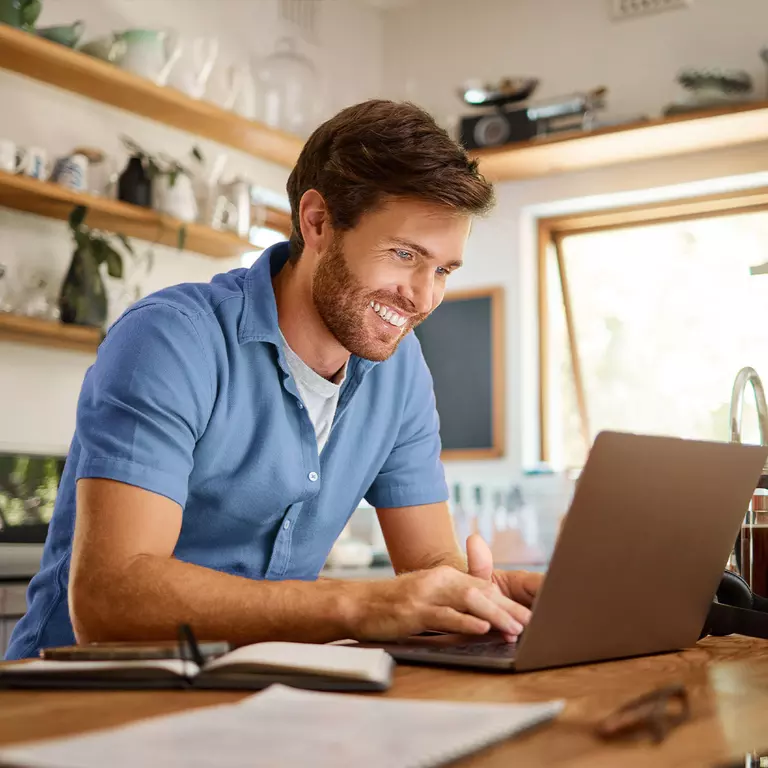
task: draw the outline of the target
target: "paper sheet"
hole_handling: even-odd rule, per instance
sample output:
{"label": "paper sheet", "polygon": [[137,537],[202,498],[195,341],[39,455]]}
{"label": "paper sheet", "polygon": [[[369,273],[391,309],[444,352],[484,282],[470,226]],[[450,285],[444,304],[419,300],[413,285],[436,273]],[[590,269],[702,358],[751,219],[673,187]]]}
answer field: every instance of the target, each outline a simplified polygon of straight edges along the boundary
{"label": "paper sheet", "polygon": [[348,766],[371,768],[426,768],[448,762],[556,717],[565,705],[560,701],[529,705],[413,701],[301,691],[276,684],[265,691],[233,705],[222,705],[154,719],[94,734],[0,750],[0,763],[39,768],[203,768],[251,768],[258,766],[333,768]]}

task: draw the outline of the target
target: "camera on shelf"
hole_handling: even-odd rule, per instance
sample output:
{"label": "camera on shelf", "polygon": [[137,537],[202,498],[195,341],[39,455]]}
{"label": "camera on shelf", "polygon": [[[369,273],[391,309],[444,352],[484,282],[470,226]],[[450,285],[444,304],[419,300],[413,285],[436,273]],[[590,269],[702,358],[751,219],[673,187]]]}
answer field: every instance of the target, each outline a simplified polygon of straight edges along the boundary
{"label": "camera on shelf", "polygon": [[538,86],[539,81],[532,78],[505,78],[496,86],[467,85],[460,93],[461,98],[468,104],[483,110],[481,114],[462,117],[460,121],[460,142],[468,149],[503,146],[562,131],[573,130],[589,130],[595,126],[597,111],[605,106],[606,88],[602,87],[586,92],[534,102],[528,100]]}

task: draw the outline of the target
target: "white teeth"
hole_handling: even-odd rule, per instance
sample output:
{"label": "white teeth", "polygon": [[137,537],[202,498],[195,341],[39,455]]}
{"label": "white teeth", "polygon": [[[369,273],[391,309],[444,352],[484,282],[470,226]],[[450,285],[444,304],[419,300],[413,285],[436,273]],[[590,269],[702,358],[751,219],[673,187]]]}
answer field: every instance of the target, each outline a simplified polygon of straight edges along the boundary
{"label": "white teeth", "polygon": [[399,315],[396,311],[372,301],[370,305],[381,318],[398,328],[404,326],[408,319]]}

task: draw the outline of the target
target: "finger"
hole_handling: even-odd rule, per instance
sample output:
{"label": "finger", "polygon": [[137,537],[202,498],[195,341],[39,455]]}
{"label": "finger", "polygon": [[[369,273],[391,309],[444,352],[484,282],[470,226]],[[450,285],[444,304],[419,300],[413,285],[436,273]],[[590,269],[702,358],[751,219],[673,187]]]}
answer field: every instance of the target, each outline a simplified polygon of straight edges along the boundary
{"label": "finger", "polygon": [[478,589],[473,587],[466,591],[466,601],[465,610],[475,616],[488,622],[497,630],[510,634],[518,634],[522,632],[523,626],[518,620],[507,611]]}
{"label": "finger", "polygon": [[478,588],[487,598],[504,611],[518,623],[522,626],[527,626],[530,620],[531,614],[530,609],[511,599],[502,594],[497,586],[484,584],[485,585]]}
{"label": "finger", "polygon": [[469,536],[466,541],[468,568],[469,575],[487,580],[491,580],[493,573],[493,559],[491,551],[488,545],[480,534],[475,533]]}
{"label": "finger", "polygon": [[502,633],[502,637],[505,642],[510,643],[516,643],[519,639],[519,634],[514,634]]}
{"label": "finger", "polygon": [[486,634],[490,629],[490,623],[477,617],[456,610],[447,606],[435,606],[427,619],[426,628],[437,631],[464,634]]}

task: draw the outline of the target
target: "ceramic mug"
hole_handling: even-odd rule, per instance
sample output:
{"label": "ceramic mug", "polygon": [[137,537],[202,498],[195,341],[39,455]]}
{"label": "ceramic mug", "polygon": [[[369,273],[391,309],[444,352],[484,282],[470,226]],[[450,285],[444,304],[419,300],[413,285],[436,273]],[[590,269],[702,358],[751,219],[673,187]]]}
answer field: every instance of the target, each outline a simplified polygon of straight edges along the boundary
{"label": "ceramic mug", "polygon": [[0,140],[0,170],[9,173],[15,173],[19,170],[20,158],[17,153],[17,148],[15,143],[9,140]]}
{"label": "ceramic mug", "polygon": [[86,191],[88,188],[88,167],[89,165],[87,157],[82,154],[76,153],[71,155],[60,158],[56,164],[52,176],[52,180],[67,188],[77,191]]}
{"label": "ceramic mug", "polygon": [[41,180],[48,179],[49,169],[46,150],[35,147],[25,148],[19,149],[19,162],[17,167],[17,171],[27,176]]}

